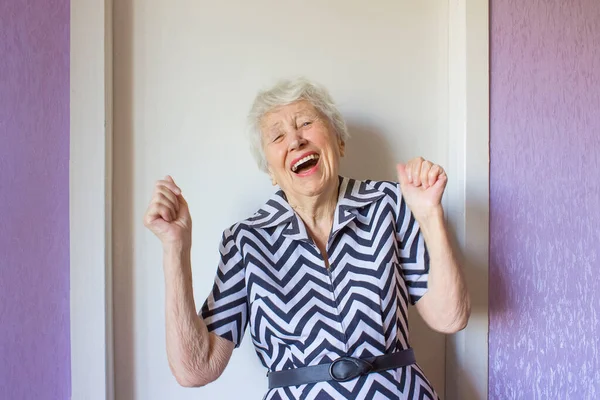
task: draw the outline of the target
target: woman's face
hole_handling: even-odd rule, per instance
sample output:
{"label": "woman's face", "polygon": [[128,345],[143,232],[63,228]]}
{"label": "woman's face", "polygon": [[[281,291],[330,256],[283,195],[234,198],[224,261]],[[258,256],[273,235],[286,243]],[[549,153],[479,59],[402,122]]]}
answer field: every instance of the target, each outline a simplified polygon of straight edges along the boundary
{"label": "woman's face", "polygon": [[344,154],[344,142],[339,139],[327,118],[321,115],[309,102],[303,100],[285,106],[279,107],[264,116],[261,122],[262,139],[263,147],[267,162],[269,173],[274,184],[278,184],[288,196],[315,196],[323,193],[332,187],[337,187],[339,160]]}

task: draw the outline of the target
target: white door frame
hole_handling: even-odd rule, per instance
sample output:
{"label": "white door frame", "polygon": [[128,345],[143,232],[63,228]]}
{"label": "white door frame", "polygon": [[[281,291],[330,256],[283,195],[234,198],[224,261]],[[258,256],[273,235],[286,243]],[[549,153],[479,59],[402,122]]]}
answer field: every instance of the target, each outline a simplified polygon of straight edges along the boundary
{"label": "white door frame", "polygon": [[[112,0],[83,0],[71,2],[70,177],[70,249],[71,355],[72,399],[114,400],[114,385],[112,307],[112,254],[111,250],[112,154]],[[447,215],[456,237],[456,244],[462,251],[473,307],[471,319],[466,329],[447,339],[446,362],[446,396],[448,400],[463,399],[486,400],[488,391],[488,225],[489,205],[489,19],[488,0],[448,0],[448,28],[449,164],[446,169],[451,180],[446,195]]]}
{"label": "white door frame", "polygon": [[449,184],[447,193],[448,219],[456,238],[456,245],[461,251],[472,304],[472,311],[468,326],[462,331],[446,339],[446,400],[479,400],[488,398],[488,307],[489,197],[489,0],[449,0],[449,108],[448,112],[449,134],[449,159],[448,174],[450,180],[455,180],[457,184]]}
{"label": "white door frame", "polygon": [[70,3],[71,10],[70,27],[70,170],[70,315],[71,355],[71,399],[102,400],[114,400],[113,359],[111,234],[112,160],[112,0],[75,0]]}

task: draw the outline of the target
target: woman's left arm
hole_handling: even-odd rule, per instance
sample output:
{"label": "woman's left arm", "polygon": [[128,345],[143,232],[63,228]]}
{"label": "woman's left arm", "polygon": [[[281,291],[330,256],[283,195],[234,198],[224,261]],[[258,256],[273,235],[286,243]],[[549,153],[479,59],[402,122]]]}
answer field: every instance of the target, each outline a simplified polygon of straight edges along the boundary
{"label": "woman's left arm", "polygon": [[416,303],[417,310],[426,323],[434,330],[449,334],[454,333],[466,327],[470,314],[470,301],[462,269],[452,248],[445,222],[441,200],[447,181],[447,176],[441,167],[419,157],[410,161],[405,165],[399,164],[397,169],[403,197],[419,225],[429,254],[429,271],[427,287],[427,291]]}
{"label": "woman's left arm", "polygon": [[418,221],[429,253],[430,263],[427,291],[416,304],[416,308],[424,320],[431,328],[441,332],[451,334],[463,329],[466,327],[470,313],[470,301],[461,267],[456,258],[451,246],[445,224],[442,207],[424,220]]}

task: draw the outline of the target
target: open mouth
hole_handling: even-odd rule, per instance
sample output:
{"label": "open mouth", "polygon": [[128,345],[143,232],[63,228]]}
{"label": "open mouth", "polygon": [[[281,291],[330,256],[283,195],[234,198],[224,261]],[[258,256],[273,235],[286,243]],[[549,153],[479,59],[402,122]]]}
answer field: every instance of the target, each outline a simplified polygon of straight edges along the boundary
{"label": "open mouth", "polygon": [[318,154],[314,153],[306,156],[299,160],[294,163],[291,168],[292,172],[297,174],[301,174],[308,171],[317,165],[320,157]]}

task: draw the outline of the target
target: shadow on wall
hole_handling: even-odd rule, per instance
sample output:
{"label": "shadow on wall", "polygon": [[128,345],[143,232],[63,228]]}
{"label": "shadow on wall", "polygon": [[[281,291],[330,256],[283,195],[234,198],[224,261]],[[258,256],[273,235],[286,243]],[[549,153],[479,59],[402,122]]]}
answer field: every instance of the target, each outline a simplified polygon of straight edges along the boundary
{"label": "shadow on wall", "polygon": [[[493,284],[495,292],[502,293],[503,300],[500,304],[496,304],[495,312],[504,312],[511,308],[506,283],[501,277],[488,276],[488,273],[484,267],[489,263],[489,259],[482,259],[479,252],[473,251],[468,248],[463,252],[457,252],[463,267],[471,301],[471,317],[486,317],[488,312],[488,286]],[[487,226],[483,224],[478,224],[474,228],[472,221],[482,221],[488,218],[487,208],[476,202],[467,200],[466,211],[471,222],[471,235],[480,234],[486,238],[489,233],[482,231],[477,233],[474,229],[482,229]],[[452,244],[455,249],[460,249],[454,227],[450,225],[449,230],[450,239]]]}
{"label": "shadow on wall", "polygon": [[390,147],[380,129],[375,126],[352,120],[348,120],[347,125],[351,138],[346,145],[346,155],[341,161],[341,174],[348,177],[357,179],[390,180],[397,181],[395,169],[399,157],[391,152]]}

